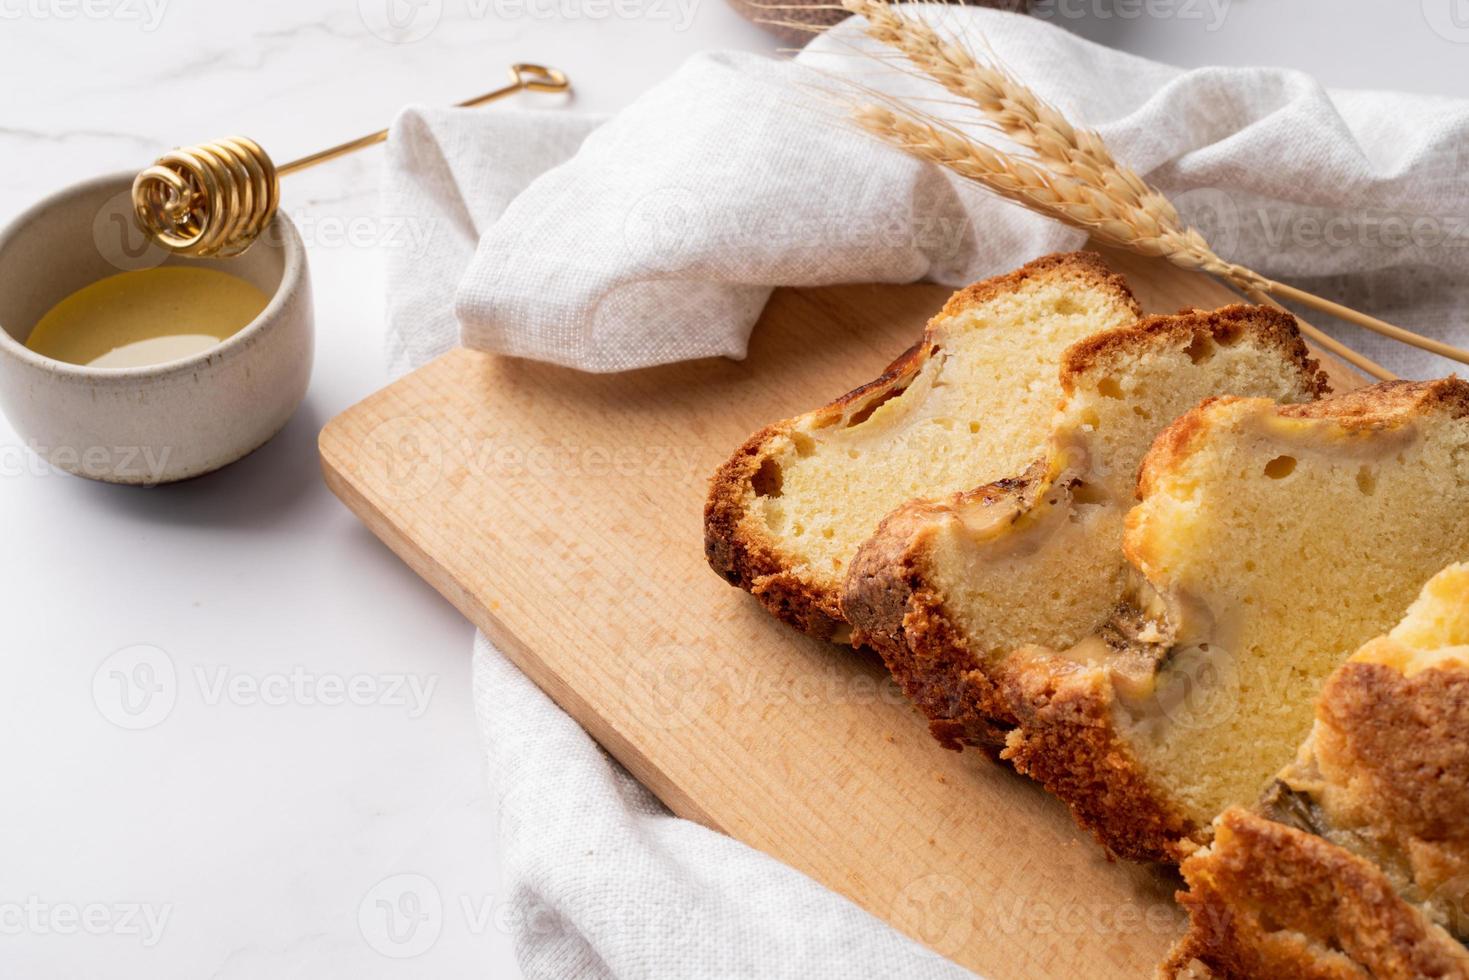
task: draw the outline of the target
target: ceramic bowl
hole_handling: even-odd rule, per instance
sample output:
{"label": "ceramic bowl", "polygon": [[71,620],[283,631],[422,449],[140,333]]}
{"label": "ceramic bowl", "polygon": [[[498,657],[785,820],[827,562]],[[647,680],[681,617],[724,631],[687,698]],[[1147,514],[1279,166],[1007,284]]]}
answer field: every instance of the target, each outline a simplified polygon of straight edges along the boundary
{"label": "ceramic bowl", "polygon": [[[181,480],[213,471],[250,453],[282,429],[305,395],[313,357],[313,327],[309,277],[304,248],[292,222],[279,212],[257,242],[241,256],[200,261],[171,254],[148,240],[132,221],[130,197],[132,174],[119,174],[74,185],[38,203],[0,233],[0,406],[21,439],[51,464],[70,473],[105,482],[148,485]],[[116,273],[166,264],[211,266],[248,280],[272,299],[258,317],[223,342],[193,356],[142,367],[106,368],[74,365],[44,357],[23,346],[34,325],[54,304],[87,284]]]}

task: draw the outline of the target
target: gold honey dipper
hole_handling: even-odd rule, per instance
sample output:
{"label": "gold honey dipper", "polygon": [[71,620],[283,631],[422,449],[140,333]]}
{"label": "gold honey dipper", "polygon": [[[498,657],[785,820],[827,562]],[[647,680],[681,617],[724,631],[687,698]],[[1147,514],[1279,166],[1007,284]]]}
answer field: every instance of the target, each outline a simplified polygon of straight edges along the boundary
{"label": "gold honey dipper", "polygon": [[[245,137],[232,137],[172,150],[136,176],[131,191],[135,217],[140,227],[160,245],[176,253],[199,257],[229,257],[247,250],[275,215],[279,204],[279,176],[304,169],[386,140],[387,128],[277,166],[257,143]],[[473,107],[503,98],[518,91],[569,92],[570,84],[563,72],[540,65],[519,63],[511,65],[509,85],[459,103],[456,107]]]}

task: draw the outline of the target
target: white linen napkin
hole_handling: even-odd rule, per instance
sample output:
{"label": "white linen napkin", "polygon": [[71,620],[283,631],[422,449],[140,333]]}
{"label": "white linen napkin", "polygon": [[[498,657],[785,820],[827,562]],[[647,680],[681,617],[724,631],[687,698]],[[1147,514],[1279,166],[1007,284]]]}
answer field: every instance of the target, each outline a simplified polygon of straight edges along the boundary
{"label": "white linen napkin", "polygon": [[[704,54],[605,123],[568,113],[408,109],[392,126],[382,209],[411,225],[413,246],[388,252],[389,355],[399,369],[419,365],[456,342],[601,372],[698,356],[742,356],[752,326],[772,286],[928,279],[956,286],[1081,242],[1081,236],[915,162],[839,124],[830,104],[808,97],[840,76],[903,95],[932,95],[921,82],[851,56],[863,43],[851,22],[814,41],[793,63],[742,55]],[[1119,156],[1165,190],[1225,257],[1464,347],[1469,329],[1469,102],[1377,92],[1329,92],[1301,73],[1267,69],[1178,70],[1098,47],[1042,22],[982,8],[914,8],[973,41],[982,36],[1002,62],[1075,120],[1099,129]],[[517,948],[529,977],[950,977],[963,972],[776,861],[672,816],[481,637],[475,651],[475,697],[502,811],[501,844],[516,908]],[[1352,328],[1318,324],[1405,377],[1449,374],[1451,363]]]}

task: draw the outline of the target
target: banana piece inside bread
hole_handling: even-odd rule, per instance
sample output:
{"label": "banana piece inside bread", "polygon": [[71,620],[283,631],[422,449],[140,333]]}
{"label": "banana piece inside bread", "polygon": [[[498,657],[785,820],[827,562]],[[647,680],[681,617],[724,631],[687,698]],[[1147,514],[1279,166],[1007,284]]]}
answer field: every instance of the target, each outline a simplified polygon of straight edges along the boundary
{"label": "banana piece inside bread", "polygon": [[1012,719],[996,689],[993,669],[1008,653],[1029,644],[1065,650],[1107,625],[1122,598],[1127,566],[1121,550],[1125,515],[1134,502],[1138,465],[1161,429],[1209,395],[1264,396],[1284,402],[1308,401],[1325,392],[1325,381],[1287,313],[1255,305],[1156,317],[1081,341],[1065,352],[1061,366],[1062,401],[1053,420],[1045,457],[1002,481],[935,501],[914,501],[899,507],[859,549],[847,577],[843,608],[854,629],[853,640],[875,646],[911,699],[928,718],[935,737],[949,748],[975,744],[997,752]]}
{"label": "banana piece inside bread", "polygon": [[1434,576],[1392,633],[1369,642],[1328,678],[1316,707],[1314,726],[1295,761],[1282,772],[1255,809],[1230,808],[1215,823],[1212,844],[1184,860],[1181,868],[1190,890],[1179,895],[1190,915],[1190,930],[1168,958],[1164,975],[1234,977],[1469,977],[1469,853],[1469,607],[1469,565],[1457,564]]}
{"label": "banana piece inside bread", "polygon": [[853,554],[889,511],[911,498],[940,496],[1014,473],[1041,454],[1060,389],[1058,366],[1063,352],[1078,339],[1135,322],[1141,311],[1126,285],[1093,253],[1069,253],[1045,257],[1008,274],[961,289],[929,323],[923,338],[876,380],[814,411],[767,426],[749,438],[714,475],[705,512],[705,551],[711,567],[732,584],[753,593],[773,615],[814,636],[844,638],[845,621],[840,609],[841,588]]}
{"label": "banana piece inside bread", "polygon": [[1266,782],[1292,759],[1311,726],[1315,699],[1325,678],[1363,643],[1390,628],[1423,580],[1469,551],[1469,384],[1452,378],[1431,382],[1390,382],[1300,405],[1278,405],[1264,399],[1221,398],[1206,402],[1165,429],[1143,462],[1139,484],[1141,503],[1128,514],[1123,550],[1139,574],[1109,626],[1067,650],[1026,648],[1004,661],[1001,692],[1019,727],[1008,735],[1003,755],[1066,801],[1076,817],[1117,854],[1138,859],[1173,860],[1189,848],[1184,839],[1204,841],[1212,818],[1232,805],[1249,805]]}

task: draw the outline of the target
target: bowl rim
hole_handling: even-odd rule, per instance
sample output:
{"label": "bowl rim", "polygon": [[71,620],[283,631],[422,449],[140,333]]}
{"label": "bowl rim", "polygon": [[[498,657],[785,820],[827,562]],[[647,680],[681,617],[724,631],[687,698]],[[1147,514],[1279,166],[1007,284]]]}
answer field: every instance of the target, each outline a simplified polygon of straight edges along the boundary
{"label": "bowl rim", "polygon": [[[203,350],[187,356],[153,364],[129,367],[97,367],[58,360],[33,351],[0,325],[0,354],[10,356],[32,367],[55,375],[97,384],[124,384],[140,381],[159,381],[195,372],[252,346],[258,337],[279,320],[284,307],[301,292],[305,278],[305,249],[295,225],[283,211],[278,210],[262,235],[274,235],[281,243],[284,261],[280,280],[266,306],[250,321],[229,337]],[[70,184],[42,198],[0,228],[0,250],[8,245],[48,211],[66,200],[101,188],[130,186],[135,174],[126,171],[107,174]]]}

